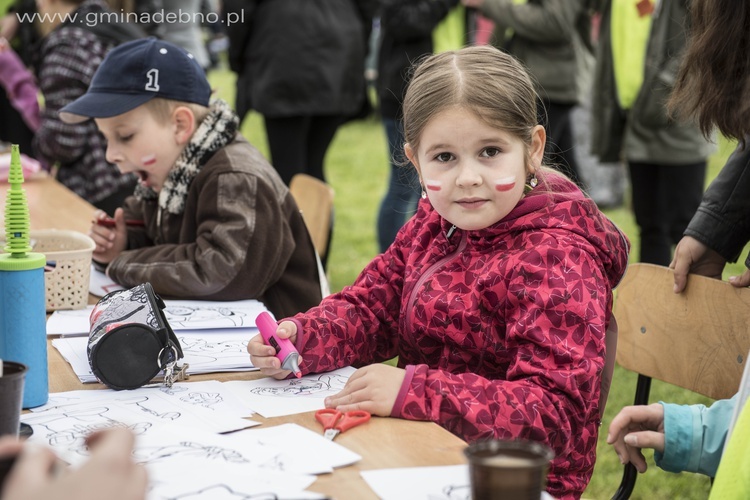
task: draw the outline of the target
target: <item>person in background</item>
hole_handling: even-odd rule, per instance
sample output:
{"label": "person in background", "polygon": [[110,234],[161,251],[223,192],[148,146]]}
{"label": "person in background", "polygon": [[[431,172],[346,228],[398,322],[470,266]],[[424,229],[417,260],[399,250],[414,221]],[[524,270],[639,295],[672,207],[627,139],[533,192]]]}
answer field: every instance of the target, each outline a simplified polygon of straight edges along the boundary
{"label": "person in background", "polygon": [[[675,250],[674,257],[670,265],[675,271],[675,292],[680,293],[686,286],[688,272],[720,279],[726,263],[736,261],[745,245],[750,241],[750,123],[750,60],[747,56],[750,46],[747,29],[750,24],[750,6],[746,2],[739,4],[726,0],[711,2],[695,0],[691,8],[694,37],[686,52],[686,63],[681,67],[669,105],[676,114],[696,117],[704,134],[708,137],[715,126],[724,136],[739,141],[737,148],[704,194],[702,201]],[[747,268],[742,275],[728,278],[731,284],[740,287],[750,286],[750,257],[745,263]],[[725,50],[721,47],[736,47],[736,50]]]}
{"label": "person in background", "polygon": [[203,29],[200,20],[203,16],[202,7],[202,0],[161,0],[165,12],[184,13],[182,17],[187,18],[185,14],[189,14],[191,22],[164,23],[166,28],[160,38],[179,46],[183,48],[194,56],[196,60],[205,71],[210,67],[211,61],[203,37]]}
{"label": "person in background", "polygon": [[[708,137],[716,126],[724,136],[740,141],[737,149],[711,185],[677,249],[671,266],[675,269],[675,292],[681,292],[686,285],[687,273],[694,273],[720,278],[725,264],[750,238],[748,223],[750,212],[750,183],[748,179],[750,124],[750,43],[747,28],[750,23],[750,5],[729,0],[693,0],[690,9],[691,28],[684,59],[677,74],[675,87],[669,99],[669,109],[683,116],[696,117],[704,134]],[[670,472],[691,471],[715,477],[709,499],[749,498],[750,491],[750,406],[736,394],[732,399],[717,400],[708,408],[703,405],[678,405],[661,402],[645,406],[629,406],[622,409],[610,424],[607,440],[614,448],[622,463],[632,463],[640,473],[648,468],[640,449],[653,448],[656,465]],[[750,270],[730,281],[734,286],[749,286]],[[734,425],[728,436],[733,419]]]}
{"label": "person in background", "polygon": [[302,172],[324,181],[324,158],[337,130],[348,118],[358,115],[368,104],[364,71],[367,44],[376,4],[375,0],[285,0],[262,1],[224,0],[224,14],[244,15],[245,22],[228,26],[230,68],[237,74],[235,109],[242,120],[251,109],[263,115],[270,152],[271,162],[287,186],[295,174]]}
{"label": "person in background", "polygon": [[381,0],[380,17],[381,40],[378,52],[377,94],[381,118],[386,134],[390,164],[390,173],[387,191],[380,204],[377,221],[377,235],[380,252],[384,252],[393,241],[406,220],[415,212],[420,192],[417,173],[402,154],[404,143],[401,106],[413,63],[422,57],[433,53],[433,30],[459,2],[458,0]]}
{"label": "person in background", "polygon": [[[40,122],[38,96],[38,89],[31,73],[26,71],[22,61],[5,39],[0,37],[0,85],[6,91],[4,95],[15,112],[22,119],[24,127],[32,133],[39,128]],[[8,119],[8,115],[4,115],[3,119]]]}
{"label": "person in background", "polygon": [[98,208],[110,214],[132,193],[136,183],[135,176],[121,174],[115,166],[105,159],[106,144],[93,123],[65,124],[58,118],[58,110],[85,93],[96,69],[111,48],[119,43],[142,36],[142,32],[132,25],[108,21],[109,7],[101,0],[38,0],[37,11],[47,19],[39,25],[42,37],[33,65],[44,100],[40,125],[34,135],[33,146],[37,159],[52,167],[57,179],[64,185]]}
{"label": "person in background", "polygon": [[32,23],[20,24],[17,15],[23,15],[29,12],[35,12],[35,0],[0,0],[0,40],[4,40],[0,44],[0,77],[4,91],[0,93],[0,141],[19,145],[21,152],[32,157],[36,157],[32,146],[34,131],[39,127],[39,104],[28,98],[34,86],[34,101],[37,100],[38,89],[33,75],[26,70],[31,60],[31,49],[37,43],[38,35]]}
{"label": "person in background", "polygon": [[[293,340],[301,356],[301,373],[319,373],[351,365],[359,367],[341,392],[326,399],[325,406],[343,411],[361,409],[377,415],[435,422],[469,442],[490,438],[534,440],[550,446],[557,454],[550,467],[547,490],[559,499],[580,498],[593,472],[599,420],[599,396],[605,357],[605,332],[611,319],[612,291],[625,272],[630,246],[626,238],[569,179],[542,165],[546,133],[537,120],[537,96],[530,76],[515,58],[487,45],[434,54],[417,67],[404,98],[405,154],[417,170],[424,193],[416,215],[406,223],[393,244],[366,267],[353,285],[325,298],[318,307],[281,321],[276,335]],[[264,373],[279,379],[290,375],[258,335],[247,344],[252,363]],[[398,367],[381,363],[398,355]]]}
{"label": "person in background", "polygon": [[546,0],[461,0],[464,6],[478,8],[480,13],[496,24],[490,43],[512,54],[524,63],[535,80],[540,98],[539,105],[540,122],[545,124],[548,134],[548,161],[584,189],[585,185],[577,164],[571,116],[572,110],[580,101],[586,83],[590,81],[590,66],[591,53],[589,0],[550,1]]}
{"label": "person in background", "polygon": [[116,500],[145,500],[148,483],[146,470],[142,466],[134,463],[132,456],[134,437],[131,431],[123,428],[114,428],[90,435],[86,442],[91,449],[91,457],[80,467],[61,470],[57,458],[51,450],[42,447],[24,443],[13,437],[4,437],[0,439],[0,459],[16,456],[16,461],[0,487],[0,499],[5,500],[97,500],[101,499]]}
{"label": "person in background", "polygon": [[603,0],[594,83],[592,152],[603,162],[617,161],[624,157],[629,170],[633,209],[640,236],[640,261],[667,266],[671,262],[673,245],[677,243],[700,202],[703,191],[707,159],[712,148],[695,123],[675,121],[668,116],[666,103],[683,56],[686,40],[688,0]]}
{"label": "person in background", "polygon": [[61,118],[67,122],[79,122],[93,118],[107,141],[106,157],[122,171],[136,174],[140,180],[137,190],[114,214],[114,228],[107,225],[105,214],[98,211],[89,233],[97,244],[92,256],[112,280],[127,288],[149,281],[162,297],[214,300],[259,299],[277,318],[301,311],[320,303],[321,291],[315,251],[305,223],[291,193],[259,151],[238,134],[239,118],[226,102],[220,99],[209,102],[211,90],[204,72],[192,55],[168,42],[149,37],[124,44],[112,50],[96,72],[87,93],[61,110]]}

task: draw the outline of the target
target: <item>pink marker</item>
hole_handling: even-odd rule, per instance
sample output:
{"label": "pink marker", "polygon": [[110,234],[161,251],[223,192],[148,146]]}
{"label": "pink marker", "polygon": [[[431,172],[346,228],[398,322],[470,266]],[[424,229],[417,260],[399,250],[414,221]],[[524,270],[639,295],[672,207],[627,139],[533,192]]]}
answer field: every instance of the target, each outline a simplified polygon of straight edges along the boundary
{"label": "pink marker", "polygon": [[276,356],[281,362],[281,368],[285,370],[289,370],[293,372],[298,379],[302,376],[298,363],[300,355],[290,340],[281,338],[276,335],[276,331],[278,326],[268,312],[261,312],[256,319],[256,324],[265,343],[273,347],[276,352]]}
{"label": "pink marker", "polygon": [[497,191],[504,192],[513,189],[516,184],[515,178],[511,176],[512,177],[508,177],[496,180],[495,184],[495,188]]}
{"label": "pink marker", "polygon": [[156,162],[156,158],[155,154],[151,154],[146,156],[141,159],[142,163],[144,166],[148,166],[153,164]]}

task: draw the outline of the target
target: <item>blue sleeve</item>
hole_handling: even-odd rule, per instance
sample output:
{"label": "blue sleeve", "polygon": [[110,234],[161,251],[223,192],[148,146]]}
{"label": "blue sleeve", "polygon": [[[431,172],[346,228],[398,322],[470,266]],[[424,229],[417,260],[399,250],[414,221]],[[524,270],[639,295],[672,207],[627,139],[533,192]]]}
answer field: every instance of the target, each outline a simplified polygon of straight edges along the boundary
{"label": "blue sleeve", "polygon": [[664,423],[665,445],[664,453],[655,452],[654,456],[656,464],[665,471],[676,472],[686,471],[700,473],[713,477],[716,473],[723,449],[729,425],[737,399],[736,394],[733,398],[717,401],[709,407],[702,405],[677,405],[660,402],[664,408]]}

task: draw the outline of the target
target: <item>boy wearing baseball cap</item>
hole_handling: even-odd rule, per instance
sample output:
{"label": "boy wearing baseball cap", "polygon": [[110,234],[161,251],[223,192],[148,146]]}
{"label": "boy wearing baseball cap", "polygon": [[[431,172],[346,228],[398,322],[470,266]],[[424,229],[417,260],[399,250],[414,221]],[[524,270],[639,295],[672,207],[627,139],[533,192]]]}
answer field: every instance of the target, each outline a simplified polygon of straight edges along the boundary
{"label": "boy wearing baseball cap", "polygon": [[115,212],[113,228],[105,225],[106,214],[97,211],[90,233],[96,244],[93,259],[106,267],[107,276],[127,288],[149,281],[163,297],[214,300],[260,299],[278,318],[309,309],[322,299],[314,248],[296,203],[272,166],[238,131],[239,118],[225,101],[218,99],[209,102],[211,89],[203,71],[191,55],[175,45],[149,37],[123,44],[110,51],[96,72],[87,93],[60,110],[61,120],[72,123],[93,118],[108,142],[106,157],[122,171],[136,173],[140,180],[134,194]]}

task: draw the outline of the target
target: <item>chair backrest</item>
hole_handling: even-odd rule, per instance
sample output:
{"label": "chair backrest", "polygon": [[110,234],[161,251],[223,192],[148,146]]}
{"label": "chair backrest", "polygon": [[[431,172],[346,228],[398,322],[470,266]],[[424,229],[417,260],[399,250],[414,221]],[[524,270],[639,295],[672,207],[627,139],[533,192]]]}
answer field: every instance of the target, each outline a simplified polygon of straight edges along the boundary
{"label": "chair backrest", "polygon": [[[689,275],[686,289],[680,294],[674,294],[674,272],[667,267],[641,263],[630,265],[616,292],[614,311],[618,319],[619,329],[616,360],[621,366],[639,374],[633,404],[648,404],[650,385],[652,378],[716,399],[728,398],[737,392],[750,348],[750,289],[734,287],[726,282],[697,275]],[[625,464],[622,482],[612,499],[621,500],[629,498],[636,482],[637,472],[632,464]]]}
{"label": "chair backrest", "polygon": [[325,262],[329,243],[329,238],[332,222],[334,192],[333,188],[326,183],[309,175],[300,173],[295,175],[291,180],[289,188],[302,214],[314,245],[322,261]]}
{"label": "chair backrest", "polygon": [[614,309],[619,323],[617,362],[626,369],[717,399],[730,397],[737,391],[750,347],[750,289],[733,287],[729,283],[697,275],[689,275],[686,290],[679,294],[673,292],[673,271],[666,267],[647,264],[632,264],[629,268],[617,290]]}

